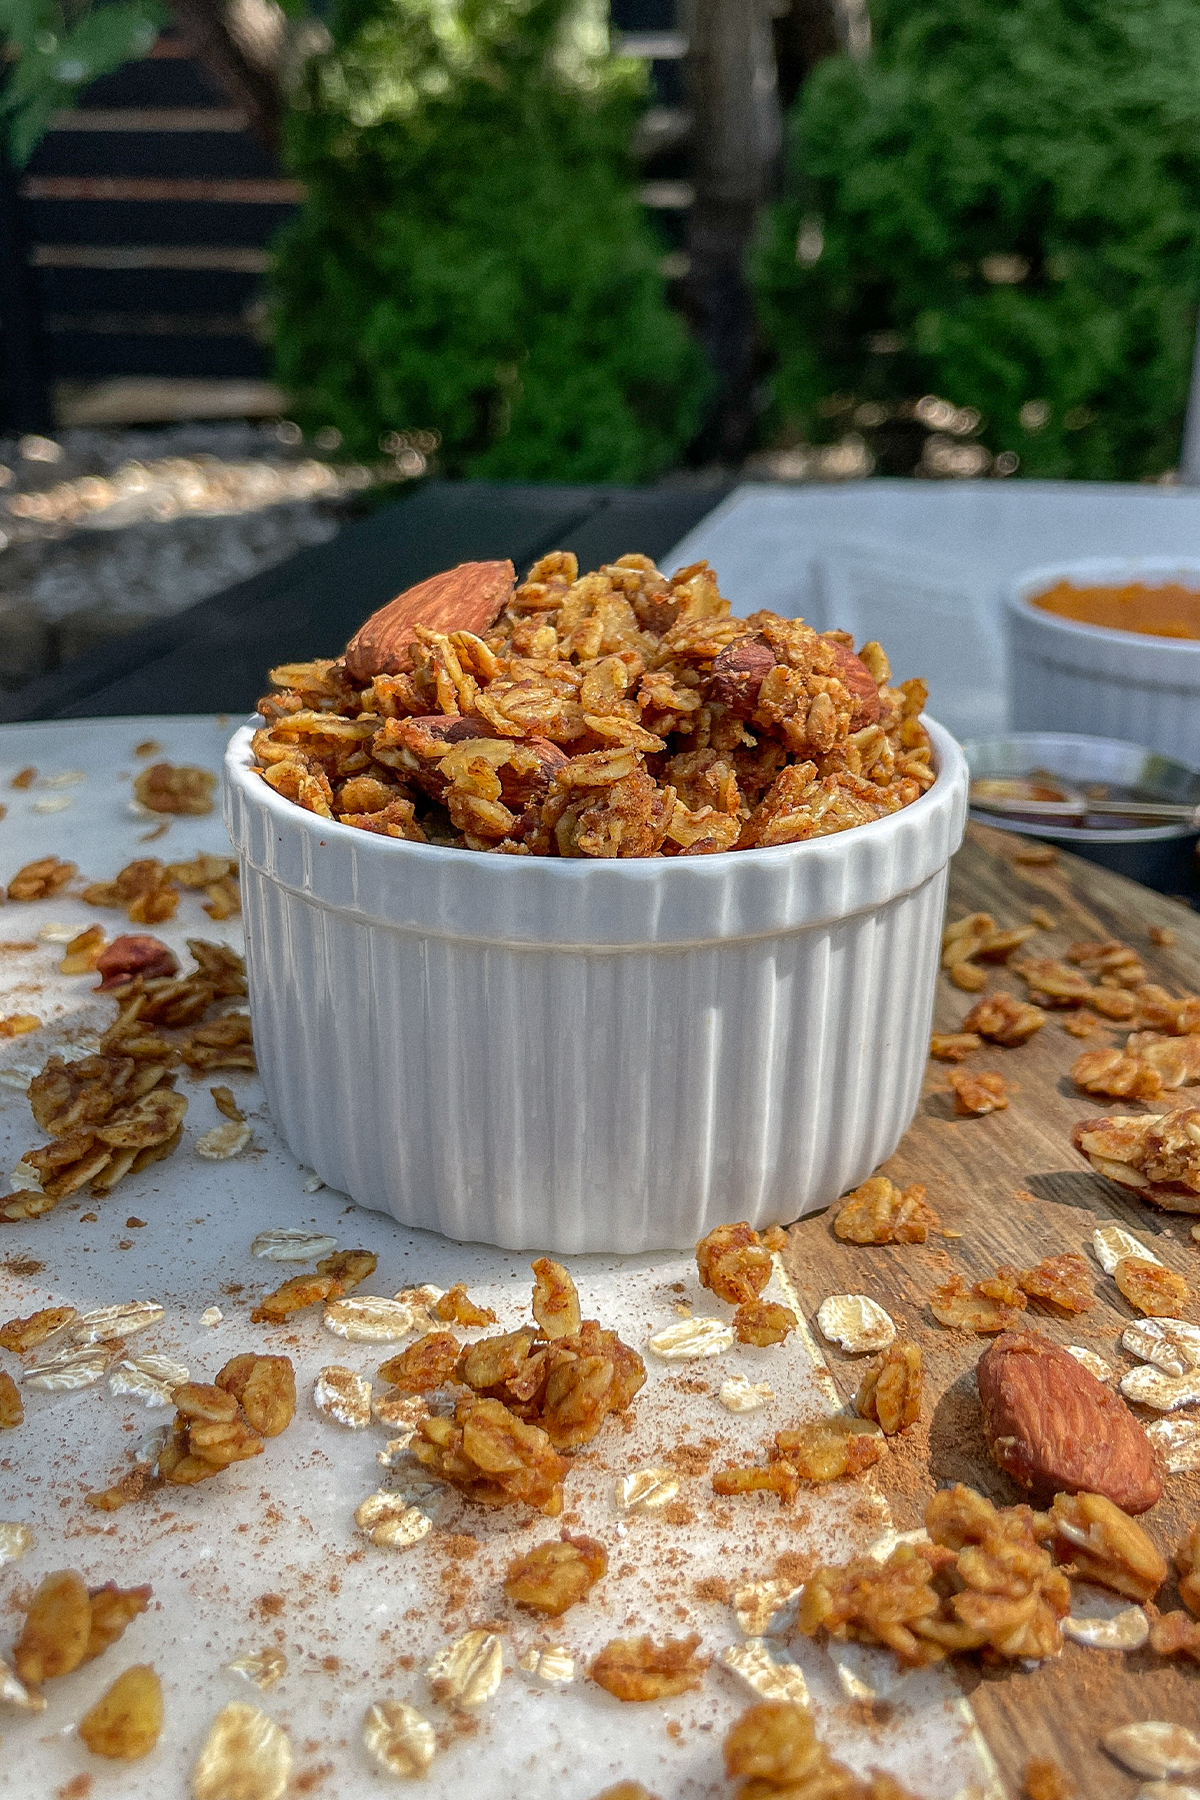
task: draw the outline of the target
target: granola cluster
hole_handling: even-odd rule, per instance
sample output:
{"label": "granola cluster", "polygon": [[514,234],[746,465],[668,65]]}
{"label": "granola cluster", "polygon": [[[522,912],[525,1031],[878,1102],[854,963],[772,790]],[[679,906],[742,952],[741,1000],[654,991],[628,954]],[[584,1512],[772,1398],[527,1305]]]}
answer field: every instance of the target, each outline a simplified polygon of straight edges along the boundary
{"label": "granola cluster", "polygon": [[723,1745],[726,1772],[731,1779],[741,1779],[736,1800],[850,1800],[912,1800],[912,1796],[894,1778],[876,1770],[862,1778],[831,1756],[818,1739],[810,1710],[794,1701],[764,1701],[749,1708],[730,1728]]}
{"label": "granola cluster", "polygon": [[[394,1405],[448,1386],[456,1389],[453,1416],[427,1410],[415,1417],[411,1450],[417,1464],[480,1504],[495,1506],[523,1502],[552,1517],[563,1510],[562,1485],[569,1466],[562,1452],[578,1450],[597,1436],[609,1414],[627,1411],[646,1378],[645,1364],[637,1353],[597,1321],[582,1319],[578,1295],[568,1270],[551,1258],[539,1258],[532,1266],[536,1279],[531,1300],[536,1324],[485,1337],[464,1348],[450,1331],[431,1330],[381,1366],[379,1374],[391,1387],[376,1405],[385,1419]],[[459,1319],[469,1304],[473,1323],[495,1323],[491,1310],[474,1307],[460,1287],[450,1315]],[[576,1553],[551,1546],[542,1561],[570,1562]],[[563,1543],[577,1546],[590,1540],[566,1539]],[[444,1312],[440,1300],[433,1309],[436,1317]]]}
{"label": "granola cluster", "polygon": [[809,1637],[823,1630],[833,1637],[886,1645],[905,1666],[919,1666],[959,1653],[982,1651],[988,1660],[1039,1659],[1056,1653],[1061,1645],[1059,1622],[1070,1609],[1069,1583],[1044,1546],[1055,1534],[1051,1520],[1023,1505],[1001,1509],[962,1484],[934,1495],[925,1512],[929,1542],[899,1544],[883,1562],[864,1556],[842,1566],[818,1568],[805,1584],[799,1600],[798,1628]]}
{"label": "granola cluster", "polygon": [[834,1224],[835,1235],[840,1239],[858,1244],[924,1243],[931,1229],[937,1229],[940,1223],[937,1213],[927,1204],[925,1187],[917,1183],[901,1190],[885,1176],[873,1176],[842,1200]]}
{"label": "granola cluster", "polygon": [[1200,1108],[1181,1108],[1165,1114],[1121,1115],[1083,1120],[1073,1128],[1072,1141],[1098,1173],[1167,1210],[1200,1214]]}
{"label": "granola cluster", "polygon": [[712,1477],[713,1491],[725,1497],[760,1491],[775,1494],[781,1506],[793,1503],[803,1482],[818,1484],[860,1474],[883,1457],[886,1443],[877,1423],[865,1417],[841,1414],[777,1432],[766,1463],[729,1467],[716,1471]]}
{"label": "granola cluster", "polygon": [[[183,890],[199,890],[203,895],[203,910],[216,921],[241,913],[236,860],[229,856],[201,853],[186,861],[165,864],[156,858],[138,858],[121,869],[111,881],[87,883],[77,896],[93,907],[123,910],[132,923],[146,925],[164,922],[174,916]],[[32,901],[49,898],[61,891],[79,873],[76,864],[51,856],[23,866],[7,884],[7,898],[12,901]],[[87,963],[77,969],[63,967],[62,973],[83,973],[95,963]],[[216,778],[205,776],[211,784]]]}
{"label": "granola cluster", "polygon": [[1070,1315],[1088,1310],[1094,1303],[1089,1267],[1083,1257],[1071,1251],[1042,1259],[1040,1263],[1024,1271],[1008,1264],[1000,1265],[994,1274],[970,1285],[957,1273],[931,1293],[930,1307],[936,1319],[947,1328],[987,1334],[1000,1332],[1017,1323],[1030,1298]]}
{"label": "granola cluster", "polygon": [[[23,1155],[13,1180],[22,1184],[0,1202],[0,1220],[27,1220],[47,1214],[63,1199],[88,1185],[95,1196],[110,1193],[125,1176],[171,1155],[180,1142],[187,1100],[173,1089],[180,1062],[198,1073],[217,1067],[255,1067],[248,1014],[223,1012],[204,1023],[210,1011],[247,994],[244,964],[235,951],[197,939],[188,941],[197,968],[181,977],[173,955],[153,938],[116,941],[133,946],[123,965],[124,979],[117,988],[118,1014],[92,1055],[69,1062],[55,1053],[29,1085],[29,1099],[35,1121],[52,1141]],[[164,1029],[183,1032],[178,1040],[163,1036]],[[162,970],[148,978],[146,967]]]}
{"label": "granola cluster", "polygon": [[736,620],[706,563],[665,578],[645,556],[630,555],[582,577],[573,554],[545,556],[518,587],[508,584],[482,630],[453,629],[444,615],[405,629],[402,654],[385,656],[386,630],[359,632],[353,657],[276,668],[252,745],[262,777],[277,793],[320,816],[383,835],[480,851],[579,857],[691,855],[792,843],[869,823],[913,802],[933,781],[928,738],[919,718],[927,692],[921,680],[892,685],[888,660],[876,642],[854,654],[851,638],[763,612]]}

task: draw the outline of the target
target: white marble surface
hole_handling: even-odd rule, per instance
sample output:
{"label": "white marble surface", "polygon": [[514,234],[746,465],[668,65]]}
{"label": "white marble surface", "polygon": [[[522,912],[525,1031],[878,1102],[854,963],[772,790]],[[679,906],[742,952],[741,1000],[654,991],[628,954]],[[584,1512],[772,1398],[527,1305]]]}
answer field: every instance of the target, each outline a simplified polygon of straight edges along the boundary
{"label": "white marble surface", "polygon": [[[698,1631],[710,1656],[741,1637],[729,1605],[697,1596],[695,1585],[769,1574],[780,1555],[837,1558],[875,1538],[888,1524],[886,1501],[863,1484],[814,1491],[785,1511],[763,1496],[717,1504],[704,1469],[753,1450],[778,1429],[831,1407],[823,1370],[802,1341],[770,1351],[736,1346],[714,1361],[679,1365],[653,1359],[628,1432],[615,1421],[573,1463],[564,1522],[604,1540],[611,1567],[590,1601],[544,1629],[507,1605],[498,1582],[511,1555],[557,1533],[560,1525],[519,1511],[485,1512],[451,1497],[433,1530],[413,1551],[378,1550],[354,1532],[352,1509],[389,1476],[376,1462],[386,1431],[345,1432],[316,1415],[309,1397],[318,1368],[340,1362],[369,1375],[394,1348],[349,1344],[323,1330],[319,1310],[281,1328],[250,1325],[254,1296],[298,1268],[253,1260],[249,1242],[266,1226],[307,1224],[379,1255],[367,1292],[461,1280],[511,1328],[526,1316],[531,1278],[524,1258],[409,1231],[329,1190],[306,1193],[304,1172],[276,1140],[255,1077],[225,1071],[179,1084],[190,1100],[181,1149],[101,1200],[74,1198],[40,1221],[0,1226],[0,1314],[6,1318],[63,1300],[82,1308],[141,1297],[163,1302],[165,1319],[129,1346],[176,1355],[202,1381],[243,1349],[286,1351],[296,1364],[300,1398],[295,1423],[260,1456],[196,1488],[167,1490],[111,1516],[86,1508],[83,1495],[118,1475],[142,1437],[168,1418],[98,1386],[73,1394],[26,1393],[27,1422],[0,1440],[0,1519],[29,1523],[36,1545],[21,1562],[0,1569],[0,1651],[13,1641],[28,1588],[50,1570],[74,1566],[91,1582],[152,1583],[152,1606],[104,1657],[48,1686],[46,1713],[0,1715],[0,1789],[49,1797],[86,1772],[91,1800],[181,1800],[209,1719],[231,1698],[257,1701],[290,1732],[296,1756],[291,1793],[349,1800],[387,1789],[360,1745],[363,1709],[384,1696],[412,1702],[446,1734],[425,1789],[448,1800],[586,1800],[620,1776],[638,1776],[663,1800],[727,1796],[719,1740],[750,1696],[715,1662],[699,1692],[662,1705],[622,1705],[582,1677],[559,1693],[535,1689],[515,1664],[531,1643],[561,1641],[584,1663],[609,1637],[646,1628],[659,1636]],[[96,880],[140,854],[175,860],[224,845],[220,816],[178,821],[152,846],[127,805],[136,744],[153,737],[167,758],[215,768],[232,721],[156,719],[13,726],[0,729],[0,881],[35,856],[59,853]],[[885,1765],[925,1800],[999,1800],[999,1789],[957,1687],[943,1670],[897,1680],[889,1658],[856,1651],[834,1659],[803,1639],[795,1646],[829,1742],[855,1766]],[[50,902],[0,905],[0,1012],[38,1012],[43,1030],[0,1043],[0,1067],[42,1062],[52,1048],[109,1021],[113,1002],[92,997],[93,978],[58,976],[59,950],[36,936],[47,921],[121,929],[119,917],[62,894]],[[730,1310],[699,1289],[690,1258],[573,1259],[584,1307],[639,1347],[684,1304],[727,1317]],[[138,1765],[103,1764],[76,1737],[75,1722],[124,1667],[152,1661],[165,1684],[165,1726],[157,1749]],[[431,1703],[423,1673],[432,1654],[451,1637],[486,1620],[503,1624],[506,1672],[499,1690],[469,1730]],[[618,1517],[611,1493],[617,1475],[663,1460],[682,1443],[693,1447],[680,1477],[682,1514]],[[220,1121],[207,1089],[220,1080],[232,1086],[255,1131],[251,1149],[228,1163],[201,1160],[194,1139]],[[22,1093],[0,1084],[0,1171],[41,1140]],[[265,1696],[222,1667],[231,1657],[269,1644],[284,1648],[290,1670]],[[159,934],[181,953],[188,935],[238,942],[237,920],[215,927],[190,894]],[[735,1417],[716,1402],[720,1382],[736,1371],[773,1384],[777,1399],[767,1410]],[[852,1697],[855,1679],[869,1681],[894,1709],[868,1733]],[[8,789],[12,773],[33,763],[42,779],[25,793]],[[77,769],[87,778],[69,787],[47,786],[45,777]],[[47,815],[38,801],[69,794],[71,807]],[[199,1320],[214,1303],[225,1315],[214,1329]],[[20,1359],[0,1350],[0,1365],[17,1374]]]}

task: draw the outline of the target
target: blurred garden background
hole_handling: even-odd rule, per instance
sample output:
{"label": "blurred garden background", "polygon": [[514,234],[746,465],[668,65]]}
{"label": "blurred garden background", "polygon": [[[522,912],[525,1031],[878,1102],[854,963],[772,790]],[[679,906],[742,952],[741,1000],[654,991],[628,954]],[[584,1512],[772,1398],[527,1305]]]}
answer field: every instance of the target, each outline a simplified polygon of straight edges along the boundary
{"label": "blurred garden background", "polygon": [[1200,297],[1200,8],[1188,0],[281,0],[0,0],[4,53],[0,92],[0,687],[12,688],[101,636],[181,607],[336,531],[347,517],[430,478],[530,483],[707,484],[861,478],[1177,480]]}

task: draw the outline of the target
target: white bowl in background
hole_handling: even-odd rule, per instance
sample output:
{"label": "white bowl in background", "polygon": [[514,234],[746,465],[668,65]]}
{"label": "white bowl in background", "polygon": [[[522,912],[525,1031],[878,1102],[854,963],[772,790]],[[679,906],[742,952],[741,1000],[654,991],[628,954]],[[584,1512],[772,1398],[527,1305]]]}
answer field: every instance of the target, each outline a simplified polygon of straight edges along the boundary
{"label": "white bowl in background", "polygon": [[1014,731],[1072,733],[1142,744],[1188,765],[1200,767],[1200,641],[1161,638],[1074,622],[1036,608],[1031,601],[1062,580],[1082,586],[1177,583],[1200,590],[1200,560],[1143,557],[1126,559],[1098,558],[1036,568],[1017,578],[1006,597],[1012,727]]}
{"label": "white bowl in background", "polygon": [[949,860],[965,830],[967,764],[950,734],[928,720],[938,775],[929,791],[903,810],[865,826],[790,846],[689,858],[608,860],[513,857],[407,843],[327,821],[279,797],[253,770],[250,726],[234,734],[225,757],[224,814],[240,860],[248,974],[257,1053],[272,1117],[294,1154],[333,1187],[410,1225],[514,1249],[628,1252],[690,1245],[720,1221],[789,1222],[854,1186],[892,1152],[915,1112],[928,1049]]}

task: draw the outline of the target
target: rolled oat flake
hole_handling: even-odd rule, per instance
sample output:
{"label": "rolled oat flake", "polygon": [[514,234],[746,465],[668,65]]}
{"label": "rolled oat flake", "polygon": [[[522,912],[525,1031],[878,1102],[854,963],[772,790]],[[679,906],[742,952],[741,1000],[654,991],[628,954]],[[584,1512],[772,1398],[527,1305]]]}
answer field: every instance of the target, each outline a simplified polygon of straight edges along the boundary
{"label": "rolled oat flake", "polygon": [[1142,1721],[1121,1726],[1106,1733],[1102,1740],[1105,1749],[1134,1774],[1154,1778],[1167,1778],[1179,1775],[1186,1776],[1200,1773],[1200,1739],[1189,1729],[1176,1723],[1163,1721]]}
{"label": "rolled oat flake", "polygon": [[895,1340],[896,1326],[882,1306],[868,1296],[859,1294],[842,1294],[828,1297],[820,1306],[817,1316],[818,1327],[827,1341],[836,1343],[852,1354],[883,1350]]}
{"label": "rolled oat flake", "polygon": [[435,1655],[426,1672],[434,1699],[451,1707],[475,1709],[481,1706],[496,1692],[503,1674],[503,1647],[499,1636],[481,1629],[473,1629],[445,1646]]}
{"label": "rolled oat flake", "polygon": [[284,1730],[259,1708],[244,1702],[230,1702],[215,1716],[192,1773],[192,1790],[195,1800],[279,1800],[288,1782],[292,1764],[291,1746]]}
{"label": "rolled oat flake", "polygon": [[384,1772],[403,1778],[414,1778],[423,1775],[437,1751],[436,1734],[432,1725],[412,1707],[400,1701],[384,1700],[370,1705],[363,1719],[363,1738],[365,1747]]}

